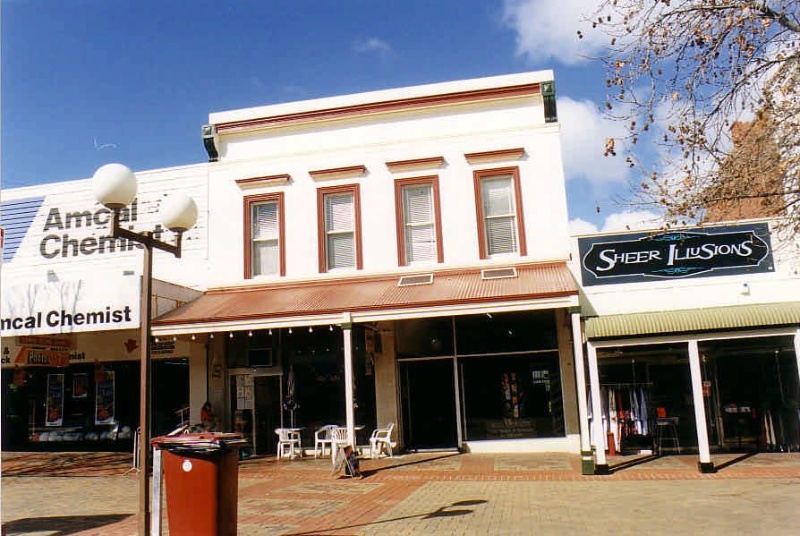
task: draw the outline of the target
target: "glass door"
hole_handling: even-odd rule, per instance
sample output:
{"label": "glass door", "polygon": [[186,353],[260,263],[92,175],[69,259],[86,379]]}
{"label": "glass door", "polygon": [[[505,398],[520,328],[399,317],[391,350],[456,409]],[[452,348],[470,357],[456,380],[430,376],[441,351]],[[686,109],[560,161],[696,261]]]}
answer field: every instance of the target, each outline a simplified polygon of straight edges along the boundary
{"label": "glass door", "polygon": [[400,361],[401,389],[403,420],[404,443],[409,450],[446,449],[457,447],[457,424],[453,358]]}
{"label": "glass door", "polygon": [[255,453],[261,455],[275,453],[277,445],[277,437],[273,429],[281,426],[280,418],[281,408],[281,383],[279,374],[274,376],[256,376],[253,380],[254,389],[255,423]]}

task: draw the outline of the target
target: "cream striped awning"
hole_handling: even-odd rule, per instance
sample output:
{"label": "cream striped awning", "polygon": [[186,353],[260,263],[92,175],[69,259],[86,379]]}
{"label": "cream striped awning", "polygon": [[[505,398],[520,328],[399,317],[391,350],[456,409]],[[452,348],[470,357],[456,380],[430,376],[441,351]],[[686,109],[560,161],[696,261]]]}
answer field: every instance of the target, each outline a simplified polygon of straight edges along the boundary
{"label": "cream striped awning", "polygon": [[778,303],[736,306],[613,315],[587,318],[585,322],[585,332],[588,339],[601,339],[684,333],[747,329],[765,327],[800,326],[800,302]]}

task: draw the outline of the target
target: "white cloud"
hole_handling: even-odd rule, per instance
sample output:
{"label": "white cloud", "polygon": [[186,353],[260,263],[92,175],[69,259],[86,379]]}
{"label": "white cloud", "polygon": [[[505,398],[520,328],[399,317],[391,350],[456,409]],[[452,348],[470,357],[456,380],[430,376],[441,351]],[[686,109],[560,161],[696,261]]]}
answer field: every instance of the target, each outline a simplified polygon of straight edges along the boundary
{"label": "white cloud", "polygon": [[[604,33],[598,30],[592,30],[590,25],[583,21],[597,9],[598,0],[504,0],[503,21],[517,33],[517,54],[541,61],[552,59],[564,64],[570,65],[585,61],[587,55],[595,55],[607,44],[608,38]],[[584,39],[579,39],[577,33],[580,29]]]}
{"label": "white cloud", "polygon": [[359,53],[377,53],[381,58],[385,58],[394,52],[389,43],[379,38],[371,37],[372,38],[363,39],[355,41],[352,45],[352,50]]}
{"label": "white cloud", "polygon": [[587,100],[578,101],[562,96],[557,102],[559,119],[562,129],[562,150],[564,157],[565,175],[567,179],[584,178],[594,185],[607,185],[611,183],[624,183],[628,180],[630,169],[621,155],[613,156],[603,156],[605,138],[625,136],[625,126],[620,122],[605,118],[593,103]]}
{"label": "white cloud", "polygon": [[569,227],[571,235],[586,235],[595,234],[598,232],[598,228],[593,224],[579,218],[577,218],[569,221]]}
{"label": "white cloud", "polygon": [[625,211],[608,215],[600,229],[592,223],[579,218],[574,219],[569,221],[570,234],[574,236],[579,235],[588,235],[600,233],[607,233],[657,229],[663,225],[663,217],[654,212],[642,210],[640,211]]}
{"label": "white cloud", "polygon": [[642,210],[638,211],[627,211],[611,214],[607,216],[601,232],[615,232],[633,230],[643,230],[654,229],[660,227],[663,221],[663,217],[653,211],[647,211]]}

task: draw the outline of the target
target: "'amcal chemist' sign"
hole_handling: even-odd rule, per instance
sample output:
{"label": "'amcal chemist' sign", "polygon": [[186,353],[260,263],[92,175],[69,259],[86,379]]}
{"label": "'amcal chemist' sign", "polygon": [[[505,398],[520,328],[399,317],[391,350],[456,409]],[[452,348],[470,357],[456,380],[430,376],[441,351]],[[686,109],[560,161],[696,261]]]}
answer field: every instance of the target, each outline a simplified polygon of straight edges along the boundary
{"label": "'amcal chemist' sign", "polygon": [[713,227],[655,233],[640,233],[580,238],[579,243],[582,276],[584,285],[592,285],[649,281],[660,279],[697,277],[769,272],[774,270],[768,226],[765,222],[745,225]]}
{"label": "'amcal chemist' sign", "polygon": [[77,280],[3,286],[0,312],[0,337],[57,334],[139,328],[140,323],[139,306],[140,278],[131,276],[100,278],[91,281]]}

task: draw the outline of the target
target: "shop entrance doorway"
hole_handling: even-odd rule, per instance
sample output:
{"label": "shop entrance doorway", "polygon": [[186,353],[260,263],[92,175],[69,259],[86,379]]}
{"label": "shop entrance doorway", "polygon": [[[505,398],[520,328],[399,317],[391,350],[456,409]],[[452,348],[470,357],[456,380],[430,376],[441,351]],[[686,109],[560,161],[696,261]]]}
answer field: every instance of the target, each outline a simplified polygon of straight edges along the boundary
{"label": "shop entrance doorway", "polygon": [[761,450],[784,452],[794,452],[800,449],[800,378],[798,374],[797,361],[790,337],[766,337],[728,341],[709,341],[700,346],[703,368],[703,380],[707,398],[710,435],[710,442],[722,451]]}
{"label": "shop entrance doorway", "polygon": [[274,429],[281,426],[281,375],[267,375],[237,374],[231,376],[231,385],[230,389],[233,430],[243,434],[252,444],[252,452],[256,454],[274,454],[277,445],[277,441]]}
{"label": "shop entrance doorway", "polygon": [[281,376],[275,375],[273,376],[256,376],[253,381],[254,389],[256,449],[256,454],[274,454],[277,446],[277,437],[273,430],[281,426],[280,420],[281,408],[280,398]]}
{"label": "shop entrance doorway", "polygon": [[448,449],[457,447],[457,424],[453,358],[400,361],[400,368],[404,443],[409,450]]}

